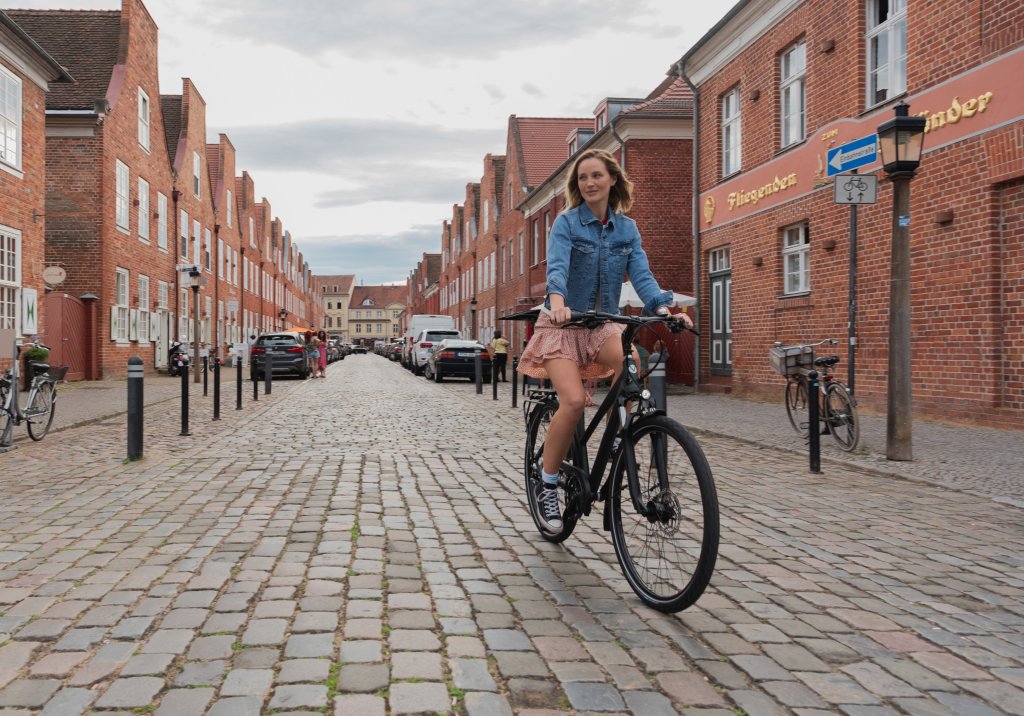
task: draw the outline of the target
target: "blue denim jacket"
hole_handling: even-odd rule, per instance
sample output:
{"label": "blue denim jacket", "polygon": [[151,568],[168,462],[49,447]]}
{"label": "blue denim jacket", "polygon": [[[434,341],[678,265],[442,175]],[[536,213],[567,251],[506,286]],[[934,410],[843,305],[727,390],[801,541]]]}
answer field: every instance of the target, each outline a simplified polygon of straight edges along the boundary
{"label": "blue denim jacket", "polygon": [[604,227],[584,203],[559,215],[552,226],[547,246],[547,295],[556,294],[564,297],[565,305],[576,311],[596,310],[617,315],[622,284],[627,273],[634,288],[644,304],[644,312],[651,315],[659,307],[672,304],[672,293],[660,289],[651,271],[636,223],[623,214],[609,213],[608,223]]}

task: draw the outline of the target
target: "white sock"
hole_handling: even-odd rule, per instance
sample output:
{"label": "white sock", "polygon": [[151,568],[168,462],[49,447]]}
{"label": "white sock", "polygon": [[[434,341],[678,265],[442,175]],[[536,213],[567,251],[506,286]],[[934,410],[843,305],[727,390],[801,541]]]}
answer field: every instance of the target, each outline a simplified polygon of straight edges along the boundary
{"label": "white sock", "polygon": [[546,487],[553,487],[557,486],[558,473],[552,474],[548,474],[542,466],[541,472],[542,476],[542,480]]}

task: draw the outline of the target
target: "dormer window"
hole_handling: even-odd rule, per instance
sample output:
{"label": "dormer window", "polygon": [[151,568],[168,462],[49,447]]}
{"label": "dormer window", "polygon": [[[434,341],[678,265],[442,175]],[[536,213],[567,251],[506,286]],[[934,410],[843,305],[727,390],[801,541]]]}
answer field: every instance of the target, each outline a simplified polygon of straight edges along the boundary
{"label": "dormer window", "polygon": [[364,300],[361,305],[366,306],[374,306],[374,302],[371,297],[370,299],[369,297],[365,299]]}
{"label": "dormer window", "polygon": [[607,116],[606,112],[603,112],[597,116],[596,121],[596,127],[599,132],[607,123]]}

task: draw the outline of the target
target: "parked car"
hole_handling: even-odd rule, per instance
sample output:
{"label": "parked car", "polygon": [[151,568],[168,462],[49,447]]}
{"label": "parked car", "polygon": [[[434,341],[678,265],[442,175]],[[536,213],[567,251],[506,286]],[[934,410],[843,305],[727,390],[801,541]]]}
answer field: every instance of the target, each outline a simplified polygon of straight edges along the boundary
{"label": "parked car", "polygon": [[266,357],[269,353],[272,363],[272,372],[275,376],[281,374],[293,374],[306,379],[310,372],[306,354],[303,334],[299,333],[284,332],[282,333],[265,334],[258,337],[251,350],[250,363],[250,380],[263,380]]}
{"label": "parked car", "polygon": [[386,354],[389,359],[393,361],[400,361],[403,345],[400,340],[389,345]]}
{"label": "parked car", "polygon": [[429,380],[440,383],[446,378],[461,377],[475,381],[475,355],[478,350],[481,355],[481,366],[483,382],[489,383],[491,374],[490,357],[483,345],[476,341],[457,339],[444,339],[432,347],[426,364],[424,368],[424,376]]}
{"label": "parked car", "polygon": [[447,339],[461,339],[460,331],[453,329],[440,329],[432,328],[423,330],[416,336],[411,350],[410,367],[414,375],[421,375],[434,345]]}
{"label": "parked car", "polygon": [[421,332],[428,329],[443,330],[455,330],[454,318],[448,315],[436,314],[413,314],[410,319],[402,339],[403,345],[401,361],[402,365],[415,373],[419,373],[423,363],[417,366],[413,356],[417,339]]}
{"label": "parked car", "polygon": [[359,344],[353,344],[351,351],[352,354],[364,354],[369,353],[365,345]]}

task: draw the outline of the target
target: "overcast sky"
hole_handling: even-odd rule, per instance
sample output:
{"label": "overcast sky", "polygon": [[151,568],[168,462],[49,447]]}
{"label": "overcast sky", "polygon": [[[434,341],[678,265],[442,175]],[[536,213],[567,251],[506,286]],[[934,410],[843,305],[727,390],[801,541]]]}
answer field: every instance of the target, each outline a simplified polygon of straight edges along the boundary
{"label": "overcast sky", "polygon": [[[588,116],[603,97],[644,97],[661,82],[670,66],[728,10],[729,5],[678,0],[517,0],[290,0],[148,0],[147,6],[160,28],[160,93],[181,93],[181,77],[191,77],[206,100],[209,139],[224,131],[238,150],[238,171],[248,170],[256,182],[257,197],[266,196],[318,274],[353,273],[367,284],[404,280],[424,251],[439,252],[441,223],[464,198],[466,183],[480,181],[484,153],[504,154],[508,116]],[[116,0],[0,0],[4,7],[111,9],[121,7]]]}

